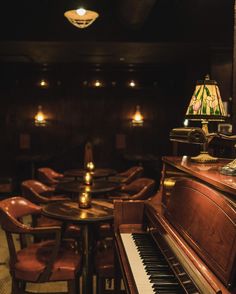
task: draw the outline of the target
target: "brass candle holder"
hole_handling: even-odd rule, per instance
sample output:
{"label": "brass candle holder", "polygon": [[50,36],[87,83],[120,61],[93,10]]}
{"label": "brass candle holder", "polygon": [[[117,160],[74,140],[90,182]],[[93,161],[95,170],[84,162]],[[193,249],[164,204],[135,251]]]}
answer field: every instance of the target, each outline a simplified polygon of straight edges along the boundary
{"label": "brass candle holder", "polygon": [[90,191],[86,191],[86,190],[87,189],[83,190],[79,193],[79,200],[78,198],[79,204],[79,208],[86,209],[91,207],[91,195]]}

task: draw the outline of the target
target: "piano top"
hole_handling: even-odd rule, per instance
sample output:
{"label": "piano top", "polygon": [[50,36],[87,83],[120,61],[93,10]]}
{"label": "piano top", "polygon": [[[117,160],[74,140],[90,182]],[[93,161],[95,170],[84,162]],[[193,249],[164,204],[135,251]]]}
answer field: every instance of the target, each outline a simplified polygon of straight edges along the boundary
{"label": "piano top", "polygon": [[191,158],[186,156],[178,157],[168,157],[170,156],[162,158],[163,163],[166,163],[177,169],[186,173],[203,181],[208,183],[222,192],[229,193],[231,198],[236,201],[236,176],[223,175],[219,171],[220,168],[233,160],[231,159],[219,159],[219,161],[215,163],[211,163],[203,164],[194,162],[189,159]]}

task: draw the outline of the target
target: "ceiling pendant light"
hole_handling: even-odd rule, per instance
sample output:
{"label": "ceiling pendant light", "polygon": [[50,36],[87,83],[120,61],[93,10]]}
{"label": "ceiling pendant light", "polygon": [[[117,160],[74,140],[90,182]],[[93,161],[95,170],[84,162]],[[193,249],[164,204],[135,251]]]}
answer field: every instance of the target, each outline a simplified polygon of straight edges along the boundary
{"label": "ceiling pendant light", "polygon": [[70,23],[77,27],[82,29],[87,27],[93,23],[99,15],[97,12],[91,10],[87,10],[82,7],[79,8],[75,10],[69,10],[64,13],[64,15],[68,20]]}

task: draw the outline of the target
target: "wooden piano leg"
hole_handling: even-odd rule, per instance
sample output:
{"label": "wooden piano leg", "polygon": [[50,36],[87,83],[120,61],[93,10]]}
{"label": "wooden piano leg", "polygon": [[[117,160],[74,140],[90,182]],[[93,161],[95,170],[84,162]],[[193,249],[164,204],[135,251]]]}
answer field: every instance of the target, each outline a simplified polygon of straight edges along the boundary
{"label": "wooden piano leg", "polygon": [[115,274],[114,281],[114,294],[120,294],[121,292],[121,281],[122,277],[121,273],[120,266],[116,250],[115,249],[114,256],[114,265],[115,269],[114,270]]}

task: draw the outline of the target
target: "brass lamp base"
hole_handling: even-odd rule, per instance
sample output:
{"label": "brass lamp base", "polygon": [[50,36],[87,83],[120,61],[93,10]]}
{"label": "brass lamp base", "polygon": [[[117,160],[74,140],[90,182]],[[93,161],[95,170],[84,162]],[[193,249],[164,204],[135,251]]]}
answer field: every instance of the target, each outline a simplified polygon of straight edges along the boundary
{"label": "brass lamp base", "polygon": [[191,158],[192,161],[200,163],[213,163],[218,161],[218,158],[214,157],[211,156],[211,154],[210,156],[208,152],[204,151],[202,151],[198,156],[192,157]]}

